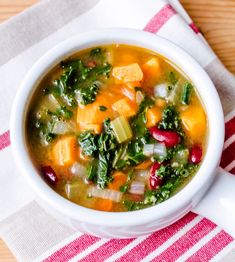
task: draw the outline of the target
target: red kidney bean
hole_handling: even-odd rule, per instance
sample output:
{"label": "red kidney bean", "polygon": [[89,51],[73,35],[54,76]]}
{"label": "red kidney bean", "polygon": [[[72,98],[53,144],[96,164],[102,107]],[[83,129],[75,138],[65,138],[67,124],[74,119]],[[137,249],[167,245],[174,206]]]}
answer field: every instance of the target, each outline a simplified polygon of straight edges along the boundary
{"label": "red kidney bean", "polygon": [[167,147],[173,147],[178,144],[180,143],[180,136],[177,132],[173,131],[166,130],[162,130],[156,127],[153,127],[149,129],[149,130],[153,138],[160,142],[164,143]]}
{"label": "red kidney bean", "polygon": [[201,162],[202,156],[202,148],[198,145],[196,145],[192,147],[190,151],[189,158],[189,162],[193,164],[197,164]]}
{"label": "red kidney bean", "polygon": [[58,178],[54,170],[49,166],[43,166],[41,169],[43,173],[44,177],[47,181],[49,183],[54,186],[57,184],[58,180]]}
{"label": "red kidney bean", "polygon": [[162,183],[162,178],[157,176],[156,173],[156,172],[160,167],[162,165],[157,162],[155,162],[152,166],[150,170],[150,174],[149,181],[150,189],[153,190],[157,189]]}

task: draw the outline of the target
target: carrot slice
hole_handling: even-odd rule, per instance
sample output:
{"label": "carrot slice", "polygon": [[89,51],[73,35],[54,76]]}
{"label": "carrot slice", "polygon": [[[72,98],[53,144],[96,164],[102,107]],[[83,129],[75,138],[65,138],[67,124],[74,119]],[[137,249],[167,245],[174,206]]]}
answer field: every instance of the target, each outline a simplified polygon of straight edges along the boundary
{"label": "carrot slice", "polygon": [[108,188],[114,190],[119,191],[120,187],[126,183],[127,177],[123,172],[117,171],[113,174],[113,178],[114,178],[112,182],[110,184],[109,182]]}
{"label": "carrot slice", "polygon": [[57,141],[55,145],[54,144],[53,152],[55,161],[58,165],[63,166],[69,165],[76,161],[77,155],[77,142],[75,137],[73,136],[66,136],[68,137],[64,137]]}
{"label": "carrot slice", "polygon": [[96,200],[95,204],[95,208],[96,210],[105,211],[111,211],[113,207],[113,201],[109,199],[102,199],[100,198]]}
{"label": "carrot slice", "polygon": [[113,110],[117,111],[120,115],[127,117],[130,117],[136,114],[138,109],[137,104],[129,99],[127,98],[123,98],[114,103],[112,107],[113,109]]}
{"label": "carrot slice", "polygon": [[146,160],[135,167],[135,169],[139,170],[143,170],[146,169],[151,166],[153,162],[149,159],[150,160]]}
{"label": "carrot slice", "polygon": [[138,63],[134,63],[124,66],[117,66],[113,68],[112,72],[112,76],[117,79],[122,81],[125,82],[141,81],[143,78],[143,73]]}

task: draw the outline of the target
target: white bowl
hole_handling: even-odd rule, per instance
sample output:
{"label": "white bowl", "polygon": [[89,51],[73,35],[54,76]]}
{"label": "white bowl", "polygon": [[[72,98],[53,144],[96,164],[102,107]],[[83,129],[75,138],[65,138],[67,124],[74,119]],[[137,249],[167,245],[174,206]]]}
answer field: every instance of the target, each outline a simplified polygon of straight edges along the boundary
{"label": "white bowl", "polygon": [[[25,179],[29,182],[29,186],[37,193],[38,199],[41,205],[61,221],[81,231],[102,237],[123,238],[135,237],[153,232],[171,224],[183,216],[195,207],[206,191],[211,184],[215,176],[215,171],[220,159],[224,138],[224,122],[222,108],[218,95],[212,82],[200,65],[189,55],[183,50],[167,40],[146,32],[136,30],[124,29],[104,29],[90,32],[78,35],[63,42],[45,54],[30,70],[24,80],[16,97],[12,111],[10,132],[12,145],[15,158],[18,166]],[[192,81],[197,89],[204,104],[209,126],[208,146],[206,154],[200,168],[194,178],[179,192],[174,196],[162,203],[152,207],[137,211],[129,212],[106,212],[98,211],[82,207],[67,200],[51,189],[44,181],[33,164],[26,145],[25,119],[30,100],[36,89],[38,84],[47,73],[51,69],[62,60],[74,53],[83,49],[113,43],[133,45],[146,48],[160,54],[179,66]]]}

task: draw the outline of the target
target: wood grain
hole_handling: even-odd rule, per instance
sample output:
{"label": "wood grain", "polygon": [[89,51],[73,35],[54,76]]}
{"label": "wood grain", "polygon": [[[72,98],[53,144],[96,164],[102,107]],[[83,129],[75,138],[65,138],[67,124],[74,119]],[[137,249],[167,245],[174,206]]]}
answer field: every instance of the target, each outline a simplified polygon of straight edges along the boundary
{"label": "wood grain", "polygon": [[[231,72],[235,73],[235,4],[235,0],[181,0],[181,2],[198,27],[200,28],[204,35],[215,52],[219,57],[225,65]],[[0,0],[0,23],[21,12],[28,7],[39,1],[37,0]],[[2,240],[0,240],[0,262],[11,262],[16,261],[11,253]]]}

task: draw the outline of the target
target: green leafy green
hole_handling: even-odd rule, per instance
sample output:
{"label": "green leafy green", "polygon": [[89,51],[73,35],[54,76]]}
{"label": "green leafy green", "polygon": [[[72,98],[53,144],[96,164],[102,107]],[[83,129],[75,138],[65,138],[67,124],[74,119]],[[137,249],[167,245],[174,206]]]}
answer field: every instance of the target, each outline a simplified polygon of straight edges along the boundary
{"label": "green leafy green", "polygon": [[97,161],[95,160],[93,161],[88,165],[86,175],[88,180],[92,181],[92,182],[96,183],[97,179],[97,163],[96,163]]}
{"label": "green leafy green", "polygon": [[109,160],[110,154],[107,154],[104,152],[100,153],[99,154],[98,159],[99,159],[98,163],[97,178],[97,183],[100,188],[105,188],[109,182],[110,183],[113,179],[111,175],[110,177],[110,169]]}
{"label": "green leafy green", "polygon": [[91,103],[94,102],[99,91],[99,87],[97,83],[93,83],[91,86],[84,88],[80,88],[78,92],[79,94],[81,104],[86,105]]}
{"label": "green leafy green", "polygon": [[118,145],[117,141],[114,135],[110,126],[110,120],[106,119],[104,123],[104,131],[99,135],[94,134],[90,132],[85,132],[79,135],[79,144],[82,148],[82,152],[86,155],[91,156],[98,160],[92,162],[92,166],[88,170],[88,179],[92,177],[92,181],[96,181],[97,185],[101,188],[105,188],[108,183],[112,181],[112,177],[111,174],[113,169],[112,164]]}
{"label": "green leafy green", "polygon": [[131,124],[133,128],[134,132],[137,137],[145,135],[147,131],[146,124],[147,118],[146,120],[146,115],[147,109],[154,105],[154,103],[153,99],[148,96],[145,96],[144,100],[140,103],[138,112],[137,113],[131,120]]}
{"label": "green leafy green", "polygon": [[171,105],[168,105],[164,110],[162,116],[162,120],[159,122],[158,127],[161,129],[177,131],[182,137],[184,137],[184,133],[182,127],[181,120],[179,116],[179,114],[176,109],[175,106]]}
{"label": "green leafy green", "polygon": [[[52,93],[56,96],[61,97],[68,106],[76,106],[78,102],[84,105],[86,105],[94,102],[101,86],[97,83],[104,77],[108,77],[112,67],[110,64],[105,61],[105,51],[98,47],[90,51],[90,57],[96,61],[95,66],[93,67],[86,66],[84,62],[80,59],[69,59],[61,62],[60,66],[63,70],[63,72],[58,79],[56,79],[52,82],[52,86],[46,89],[46,93]],[[77,100],[77,95],[80,97]]]}
{"label": "green leafy green", "polygon": [[95,48],[90,51],[90,56],[96,56],[101,54],[102,53],[102,49],[99,47]]}
{"label": "green leafy green", "polygon": [[97,139],[97,135],[94,134],[90,132],[83,132],[85,133],[81,133],[79,137],[79,145],[81,146],[82,150],[83,153],[88,156],[94,156],[98,149]]}

